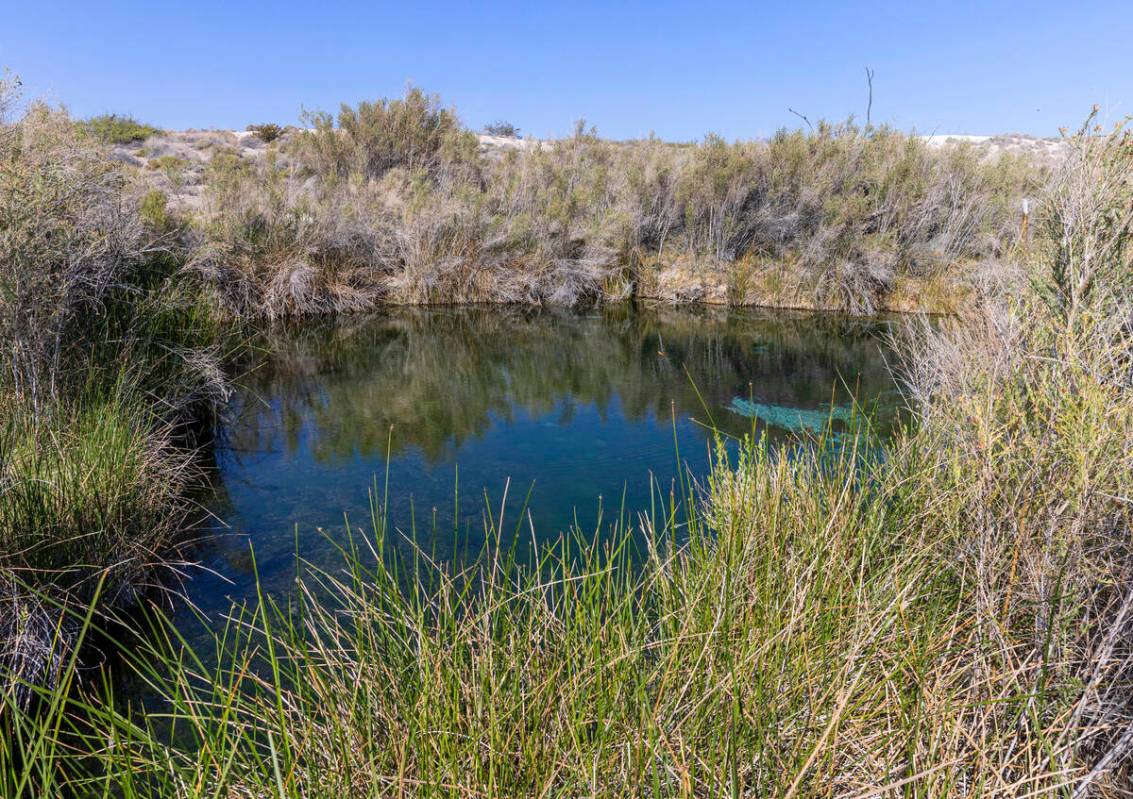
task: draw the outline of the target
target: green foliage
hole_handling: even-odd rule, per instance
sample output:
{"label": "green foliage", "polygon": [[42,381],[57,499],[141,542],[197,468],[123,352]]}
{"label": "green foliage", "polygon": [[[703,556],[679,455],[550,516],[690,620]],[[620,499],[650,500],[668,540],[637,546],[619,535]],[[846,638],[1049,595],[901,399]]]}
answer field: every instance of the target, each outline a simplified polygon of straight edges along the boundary
{"label": "green foliage", "polygon": [[229,350],[203,286],[182,272],[164,194],[154,191],[135,201],[126,191],[125,175],[62,112],[35,104],[20,121],[0,127],[0,213],[5,221],[0,239],[0,345],[4,353],[0,385],[0,593],[0,679],[6,692],[26,698],[29,687],[16,688],[16,680],[51,683],[75,633],[67,618],[78,607],[95,601],[94,589],[101,584],[98,612],[132,604],[152,581],[151,573],[179,539],[190,507],[186,501],[192,425],[208,421],[225,397],[226,380],[220,366]]}
{"label": "green foliage", "polygon": [[285,130],[281,125],[271,123],[249,125],[246,129],[254,134],[257,138],[266,143],[274,142],[283,136]]}
{"label": "green foliage", "polygon": [[175,173],[184,170],[190,163],[185,159],[170,155],[165,155],[149,159],[146,164],[147,169]]}
{"label": "green foliage", "polygon": [[168,199],[163,191],[154,189],[144,195],[139,206],[139,213],[141,217],[148,225],[157,230],[166,230],[170,225],[170,218],[168,210]]}
{"label": "green foliage", "polygon": [[432,172],[449,163],[469,160],[476,153],[476,138],[462,128],[454,112],[441,106],[439,98],[411,87],[403,98],[359,103],[357,107],[342,106],[336,121],[330,114],[323,112],[307,114],[307,123],[315,129],[299,139],[298,153],[301,161],[317,174],[329,179],[357,175],[364,178],[379,178],[392,168],[417,169]]}
{"label": "green foliage", "polygon": [[73,406],[53,403],[35,408],[20,401],[6,410],[0,442],[0,481],[5,484],[4,502],[0,503],[0,560],[5,568],[29,574],[39,571],[50,573],[56,586],[72,586],[90,578],[94,565],[122,561],[125,571],[141,573],[178,524],[168,511],[184,481],[178,468],[185,456],[173,457],[153,434],[153,425],[145,406],[130,399],[130,390],[123,388],[121,397],[100,397],[101,390],[77,400]]}
{"label": "green foliage", "polygon": [[78,128],[102,143],[123,145],[141,142],[151,137],[162,133],[161,129],[141,122],[128,115],[108,114],[95,116],[77,123]]}
{"label": "green foliage", "polygon": [[519,128],[510,122],[500,120],[484,125],[484,132],[488,135],[492,136],[517,139],[521,138]]}

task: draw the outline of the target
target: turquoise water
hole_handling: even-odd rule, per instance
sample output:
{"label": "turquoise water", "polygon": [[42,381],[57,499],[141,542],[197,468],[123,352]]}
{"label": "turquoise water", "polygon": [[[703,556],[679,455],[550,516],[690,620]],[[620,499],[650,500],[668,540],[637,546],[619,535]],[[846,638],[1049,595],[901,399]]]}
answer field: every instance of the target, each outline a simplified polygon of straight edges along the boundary
{"label": "turquoise water", "polygon": [[195,606],[209,613],[255,595],[251,548],[265,589],[284,593],[294,574],[294,552],[318,564],[331,564],[347,523],[368,530],[372,491],[388,496],[389,525],[419,539],[438,537],[431,547],[441,561],[457,559],[483,544],[486,507],[506,532],[520,528],[520,544],[553,539],[576,523],[587,535],[605,535],[620,515],[631,520],[659,499],[667,503],[679,466],[701,480],[709,469],[713,426],[728,436],[765,432],[774,441],[787,440],[798,431],[846,424],[853,393],[873,408],[882,430],[895,423],[899,398],[885,362],[882,334],[893,322],[841,318],[833,315],[711,309],[626,308],[585,313],[509,308],[403,309],[365,318],[307,323],[265,337],[263,363],[244,377],[219,443],[213,493],[206,499],[214,531],[196,552],[204,567],[184,586]]}

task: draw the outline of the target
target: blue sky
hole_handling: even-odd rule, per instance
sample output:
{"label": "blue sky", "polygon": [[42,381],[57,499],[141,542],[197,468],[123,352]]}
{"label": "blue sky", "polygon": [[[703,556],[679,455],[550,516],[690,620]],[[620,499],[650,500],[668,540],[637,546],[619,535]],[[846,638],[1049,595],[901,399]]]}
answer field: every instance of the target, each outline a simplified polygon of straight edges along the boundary
{"label": "blue sky", "polygon": [[401,94],[408,82],[441,95],[471,128],[504,118],[534,136],[560,135],[582,117],[608,137],[627,138],[655,132],[665,139],[688,140],[714,131],[730,139],[768,135],[779,127],[803,124],[786,110],[792,107],[813,119],[865,115],[867,64],[875,70],[873,119],[920,132],[1057,134],[1057,128],[1079,122],[1095,102],[1112,121],[1133,111],[1133,0],[1096,2],[939,2],[609,3],[514,3],[254,2],[49,2],[45,0],[5,0],[0,17],[0,63],[23,77],[27,94],[66,104],[78,117],[108,111],[130,113],[162,127],[243,127],[256,121],[296,122],[301,108],[335,110],[341,102]]}

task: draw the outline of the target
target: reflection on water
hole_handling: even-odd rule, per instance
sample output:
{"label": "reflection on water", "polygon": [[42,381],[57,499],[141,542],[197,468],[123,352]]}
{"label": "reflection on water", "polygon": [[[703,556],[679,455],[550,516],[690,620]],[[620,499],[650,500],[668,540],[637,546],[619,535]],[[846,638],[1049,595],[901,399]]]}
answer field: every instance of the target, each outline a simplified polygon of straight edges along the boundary
{"label": "reflection on water", "polygon": [[554,538],[574,521],[599,535],[622,510],[631,515],[649,508],[651,479],[666,499],[680,459],[698,476],[709,466],[710,424],[733,436],[759,429],[778,440],[797,427],[815,429],[831,417],[842,425],[854,391],[860,400],[875,402],[881,427],[893,424],[897,399],[878,334],[887,324],[817,314],[625,308],[579,314],[563,311],[493,308],[400,309],[369,318],[314,322],[270,335],[266,362],[246,378],[221,450],[213,511],[229,529],[203,553],[207,565],[233,583],[203,574],[189,585],[190,597],[205,610],[222,607],[224,596],[247,597],[252,589],[248,539],[254,544],[258,569],[269,590],[284,590],[292,574],[295,548],[317,563],[332,558],[332,539],[341,533],[345,513],[356,526],[368,526],[369,491],[383,492],[388,462],[390,524],[426,536],[435,528],[450,539],[444,559],[461,547],[479,547],[485,506],[504,511],[506,530],[523,521],[523,540]]}

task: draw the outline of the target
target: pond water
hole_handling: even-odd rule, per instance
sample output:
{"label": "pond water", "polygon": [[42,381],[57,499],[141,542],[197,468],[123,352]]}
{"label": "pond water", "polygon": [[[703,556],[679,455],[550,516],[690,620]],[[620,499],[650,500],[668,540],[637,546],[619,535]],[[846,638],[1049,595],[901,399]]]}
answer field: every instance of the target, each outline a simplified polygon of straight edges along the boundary
{"label": "pond water", "polygon": [[522,522],[520,542],[555,539],[573,524],[591,535],[605,535],[620,514],[632,520],[659,497],[667,502],[679,465],[699,479],[709,471],[713,427],[729,436],[765,432],[774,442],[827,422],[844,425],[852,394],[872,407],[882,432],[896,422],[900,397],[885,363],[883,333],[892,322],[786,312],[625,307],[586,313],[510,308],[397,309],[373,317],[311,322],[270,335],[263,364],[245,376],[218,449],[215,488],[207,503],[219,531],[197,553],[206,568],[184,586],[191,600],[206,613],[226,609],[230,600],[255,596],[250,542],[266,590],[284,592],[293,577],[295,550],[316,563],[331,563],[346,520],[363,530],[370,527],[371,492],[388,493],[388,526],[423,539],[438,534],[442,561],[482,546],[486,507],[498,518],[502,505],[507,532]]}

